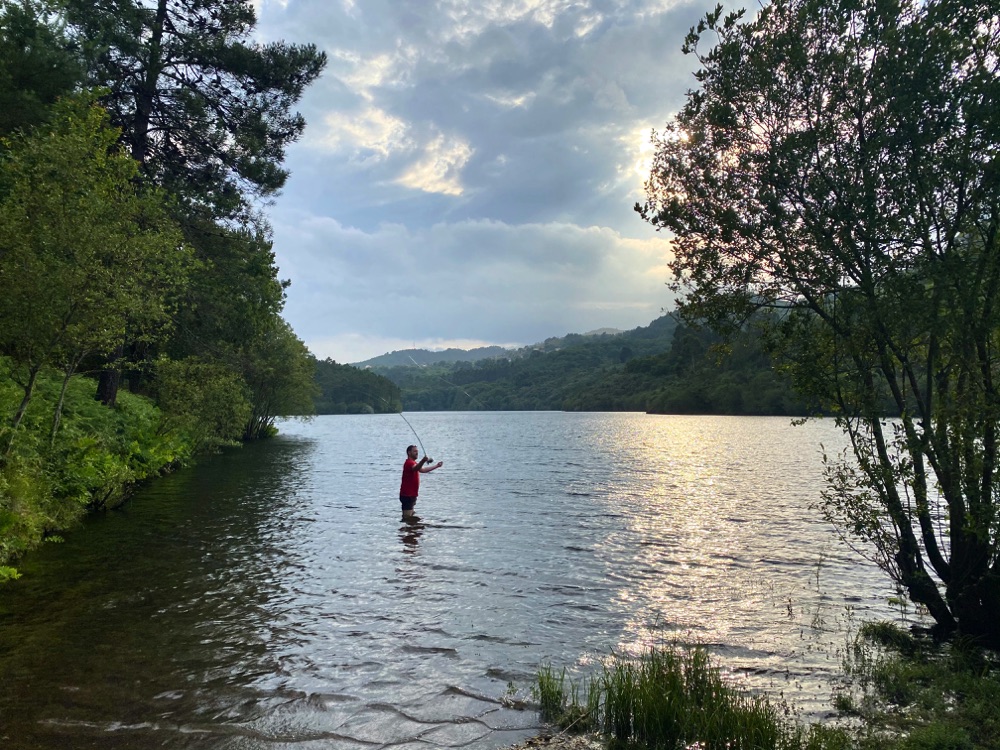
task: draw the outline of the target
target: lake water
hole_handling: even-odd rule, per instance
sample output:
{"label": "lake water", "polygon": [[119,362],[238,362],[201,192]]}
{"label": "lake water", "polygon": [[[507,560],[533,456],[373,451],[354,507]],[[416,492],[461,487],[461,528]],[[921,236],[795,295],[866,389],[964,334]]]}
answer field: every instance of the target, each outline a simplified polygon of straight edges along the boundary
{"label": "lake water", "polygon": [[[786,700],[805,722],[825,717],[851,623],[899,616],[887,603],[894,590],[876,568],[857,559],[813,508],[822,485],[821,443],[833,451],[845,443],[830,420],[794,427],[784,418],[691,417],[615,414],[475,412],[323,417],[281,425],[282,435],[178,472],[146,486],[124,510],[91,519],[61,544],[47,545],[21,565],[24,578],[0,589],[0,745],[6,748],[380,748],[499,748],[538,732],[540,724],[528,692],[542,663],[585,676],[612,651],[630,653],[668,642],[705,644],[732,679]],[[416,438],[443,468],[422,478],[417,527],[401,524],[397,494],[405,447]]]}

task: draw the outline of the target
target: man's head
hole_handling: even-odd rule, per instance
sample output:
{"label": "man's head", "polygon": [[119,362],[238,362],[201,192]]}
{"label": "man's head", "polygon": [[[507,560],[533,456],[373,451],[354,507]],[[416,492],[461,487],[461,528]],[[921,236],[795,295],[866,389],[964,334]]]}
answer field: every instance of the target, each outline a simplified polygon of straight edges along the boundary
{"label": "man's head", "polygon": [[417,446],[413,445],[409,445],[406,450],[407,456],[412,459],[416,459],[418,454],[418,450]]}

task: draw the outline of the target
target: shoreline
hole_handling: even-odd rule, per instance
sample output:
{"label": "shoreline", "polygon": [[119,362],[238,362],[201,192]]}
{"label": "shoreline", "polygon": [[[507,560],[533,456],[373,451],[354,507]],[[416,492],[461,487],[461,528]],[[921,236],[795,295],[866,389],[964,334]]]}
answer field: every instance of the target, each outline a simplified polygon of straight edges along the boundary
{"label": "shoreline", "polygon": [[535,748],[549,748],[553,750],[606,750],[607,744],[601,735],[592,733],[576,734],[574,733],[545,731],[536,736],[517,744],[509,746],[506,750],[531,750]]}

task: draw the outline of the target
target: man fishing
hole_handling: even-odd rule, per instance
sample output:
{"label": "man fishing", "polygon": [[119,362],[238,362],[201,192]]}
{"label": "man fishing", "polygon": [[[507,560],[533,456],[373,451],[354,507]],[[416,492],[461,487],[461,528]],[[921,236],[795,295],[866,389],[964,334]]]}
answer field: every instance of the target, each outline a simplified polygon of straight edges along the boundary
{"label": "man fishing", "polygon": [[417,461],[418,450],[416,445],[409,445],[406,450],[407,458],[403,466],[400,490],[400,500],[402,508],[402,520],[412,522],[419,520],[414,511],[419,489],[419,482],[420,474],[430,472],[442,466],[443,462],[439,461],[434,465],[428,466],[431,460],[426,455]]}

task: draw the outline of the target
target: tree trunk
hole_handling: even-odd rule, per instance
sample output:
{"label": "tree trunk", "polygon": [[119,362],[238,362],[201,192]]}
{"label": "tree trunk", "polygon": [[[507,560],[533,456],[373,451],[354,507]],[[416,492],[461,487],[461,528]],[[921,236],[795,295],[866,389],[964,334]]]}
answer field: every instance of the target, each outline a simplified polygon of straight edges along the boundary
{"label": "tree trunk", "polygon": [[131,393],[140,394],[145,383],[145,377],[142,365],[146,360],[150,352],[150,345],[147,343],[141,343],[133,342],[126,347],[127,355],[126,359],[129,365],[139,365],[137,366],[130,366],[128,370],[122,375],[126,382],[126,386]]}
{"label": "tree trunk", "polygon": [[153,25],[149,47],[149,56],[142,85],[135,93],[135,106],[136,110],[135,123],[130,137],[131,156],[144,167],[148,151],[148,138],[150,121],[155,94],[162,69],[162,42],[167,12],[167,0],[158,0],[156,16]]}
{"label": "tree trunk", "polygon": [[29,369],[29,377],[27,382],[24,386],[24,395],[20,404],[12,420],[10,436],[4,449],[3,455],[5,459],[10,453],[12,449],[17,431],[23,419],[33,394],[33,390],[41,365]]}
{"label": "tree trunk", "polygon": [[[158,79],[162,69],[161,48],[167,10],[167,0],[158,0],[150,47],[150,53],[142,86],[135,93],[135,124],[130,137],[130,151],[133,158],[144,167],[148,153],[149,126]],[[96,399],[112,408],[115,404],[121,381],[121,375],[118,369],[108,369],[101,372]],[[111,365],[115,364],[121,359],[124,349],[119,347],[111,359]]]}
{"label": "tree trunk", "polygon": [[110,367],[101,372],[99,379],[97,392],[95,398],[107,407],[114,407],[116,403],[117,394],[120,383],[120,373],[117,366],[122,357],[123,347],[119,346],[112,355],[109,363]]}
{"label": "tree trunk", "polygon": [[81,354],[72,361],[66,368],[57,404],[54,411],[53,422],[50,437],[50,448],[54,446],[56,437],[61,420],[61,413],[63,409],[68,384],[72,376],[76,371],[85,354]]}
{"label": "tree trunk", "polygon": [[957,592],[949,591],[949,604],[957,622],[957,632],[975,640],[982,646],[995,649],[1000,648],[1000,576],[991,572]]}

